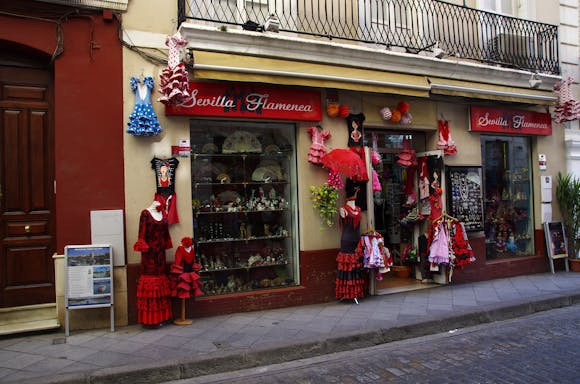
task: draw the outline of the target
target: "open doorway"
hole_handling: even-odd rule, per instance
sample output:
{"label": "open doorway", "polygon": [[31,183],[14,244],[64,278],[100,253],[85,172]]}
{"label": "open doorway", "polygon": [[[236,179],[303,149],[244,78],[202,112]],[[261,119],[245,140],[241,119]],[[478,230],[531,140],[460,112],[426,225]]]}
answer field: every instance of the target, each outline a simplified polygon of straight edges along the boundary
{"label": "open doorway", "polygon": [[[393,265],[388,273],[384,274],[382,280],[373,280],[371,291],[377,295],[434,287],[445,281],[445,271],[433,271],[427,260],[427,219],[430,213],[430,188],[444,183],[444,170],[443,157],[424,153],[426,137],[423,132],[397,132],[367,129],[365,133],[368,146],[379,155],[373,165],[380,187],[380,191],[374,191],[368,213],[369,221],[374,230],[383,236],[385,244],[393,257]],[[415,155],[411,162],[400,153],[408,150]],[[423,178],[428,188],[424,194],[420,189],[420,183]]]}

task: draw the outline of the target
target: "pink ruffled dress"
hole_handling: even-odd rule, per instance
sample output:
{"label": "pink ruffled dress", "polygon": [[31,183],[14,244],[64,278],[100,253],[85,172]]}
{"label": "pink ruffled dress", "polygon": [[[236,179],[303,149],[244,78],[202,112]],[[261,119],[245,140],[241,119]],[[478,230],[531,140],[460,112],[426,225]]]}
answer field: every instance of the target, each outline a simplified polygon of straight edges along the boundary
{"label": "pink ruffled dress", "polygon": [[328,151],[324,141],[328,140],[331,136],[331,132],[327,130],[323,130],[318,126],[312,126],[308,128],[308,132],[311,136],[312,142],[308,155],[308,161],[313,164],[321,165],[321,159]]}

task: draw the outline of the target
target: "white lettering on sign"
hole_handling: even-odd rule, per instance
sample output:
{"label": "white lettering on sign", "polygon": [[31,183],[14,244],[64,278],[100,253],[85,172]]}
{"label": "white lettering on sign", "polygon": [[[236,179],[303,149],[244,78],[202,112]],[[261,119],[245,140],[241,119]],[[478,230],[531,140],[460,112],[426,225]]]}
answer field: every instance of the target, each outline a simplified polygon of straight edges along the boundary
{"label": "white lettering on sign", "polygon": [[[246,105],[246,109],[251,112],[255,112],[260,109],[267,110],[310,112],[314,111],[311,104],[299,104],[289,103],[273,102],[269,101],[269,94],[252,93],[247,95],[245,99]],[[234,108],[236,104],[234,100],[225,96],[218,96],[206,97],[198,96],[199,92],[198,88],[192,91],[192,106],[207,107],[230,108]]]}
{"label": "white lettering on sign", "polygon": [[539,122],[535,123],[531,122],[526,122],[525,120],[525,116],[519,115],[514,115],[513,118],[513,125],[514,129],[528,128],[539,129],[547,129],[548,127],[547,123],[543,123]]}
{"label": "white lettering on sign", "polygon": [[[545,129],[549,128],[547,122],[531,122],[524,120],[527,118],[523,115],[517,115],[515,114],[511,116],[512,123],[511,126],[512,129],[519,130],[524,129]],[[510,126],[509,121],[502,116],[498,116],[494,118],[490,118],[488,112],[483,116],[479,117],[478,121],[479,127],[496,126],[500,126],[505,129],[511,128]]]}
{"label": "white lettering on sign", "polygon": [[197,96],[199,91],[195,88],[192,92],[192,106],[200,106],[204,107],[208,106],[215,107],[227,108],[231,108],[235,106],[234,100],[228,99],[224,96],[213,97],[205,98],[202,97],[198,98]]}
{"label": "white lettering on sign", "polygon": [[508,127],[508,122],[504,118],[500,116],[494,119],[490,119],[489,117],[489,113],[484,114],[486,115],[479,117],[478,122],[479,126],[484,127],[491,125],[498,125],[503,127],[506,128]]}
{"label": "white lettering on sign", "polygon": [[250,111],[255,111],[261,107],[265,110],[276,110],[291,111],[310,112],[313,110],[311,105],[305,104],[293,104],[270,102],[269,99],[269,94],[252,93],[247,95],[246,99],[247,105],[247,109]]}

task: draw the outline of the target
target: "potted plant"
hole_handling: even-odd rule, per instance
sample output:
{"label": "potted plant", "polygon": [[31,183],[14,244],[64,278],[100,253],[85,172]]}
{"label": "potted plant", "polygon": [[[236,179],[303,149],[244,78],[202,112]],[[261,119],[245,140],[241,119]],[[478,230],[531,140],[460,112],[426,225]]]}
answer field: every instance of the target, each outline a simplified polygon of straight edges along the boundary
{"label": "potted plant", "polygon": [[[323,185],[318,187],[314,186],[310,186],[311,195],[311,199],[314,208],[318,211],[323,223],[330,227],[334,225],[336,216],[338,209],[337,201],[339,196],[337,188],[324,183]],[[324,228],[322,225],[321,230]]]}
{"label": "potted plant", "polygon": [[392,266],[395,276],[403,278],[407,278],[411,276],[413,268],[413,264],[417,262],[417,249],[410,244],[408,244],[404,249],[402,253],[396,250],[393,251],[394,255],[395,265]]}
{"label": "potted plant", "polygon": [[571,270],[576,271],[580,271],[580,260],[577,255],[580,249],[580,238],[579,234],[580,230],[580,179],[577,178],[570,174],[564,175],[560,172],[558,174],[556,192],[556,198],[558,202],[562,216],[562,221],[566,231],[568,242],[568,258]]}

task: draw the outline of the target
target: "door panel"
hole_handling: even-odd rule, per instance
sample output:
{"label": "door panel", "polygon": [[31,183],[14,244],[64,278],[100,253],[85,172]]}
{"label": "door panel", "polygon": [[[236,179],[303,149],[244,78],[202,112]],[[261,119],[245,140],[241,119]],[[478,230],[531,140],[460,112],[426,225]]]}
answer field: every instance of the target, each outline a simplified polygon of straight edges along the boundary
{"label": "door panel", "polygon": [[53,186],[54,178],[53,134],[50,116],[50,73],[46,70],[0,67],[0,137],[2,141],[0,145],[0,244],[0,307],[19,306],[55,302],[53,255],[55,251],[54,200]]}

